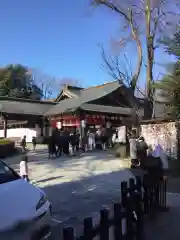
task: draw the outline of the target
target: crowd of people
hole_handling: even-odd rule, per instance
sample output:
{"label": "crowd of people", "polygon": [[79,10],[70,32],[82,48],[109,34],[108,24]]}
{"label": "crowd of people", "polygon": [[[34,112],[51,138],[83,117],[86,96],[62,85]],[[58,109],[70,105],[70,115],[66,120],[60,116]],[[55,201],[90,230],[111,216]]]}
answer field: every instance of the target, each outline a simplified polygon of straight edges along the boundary
{"label": "crowd of people", "polygon": [[158,170],[159,172],[168,169],[168,158],[160,144],[157,144],[153,146],[148,146],[143,136],[141,136],[137,138],[136,131],[132,130],[128,137],[129,139],[130,152],[131,164],[131,168],[140,168],[146,170],[153,169],[153,171],[154,171]]}
{"label": "crowd of people", "polygon": [[55,129],[51,137],[49,137],[48,142],[49,158],[53,155],[57,157],[59,157],[63,154],[68,155],[75,155],[80,150],[84,152],[95,149],[95,148],[100,149],[106,150],[106,148],[110,146],[109,135],[105,128],[100,128],[95,132],[88,130],[89,131],[85,132],[81,138],[79,131],[73,130],[75,131],[69,131],[65,129]]}
{"label": "crowd of people", "polygon": [[[91,151],[96,148],[105,150],[108,148],[113,146],[118,143],[118,131],[111,132],[104,128],[100,128],[95,132],[89,130],[85,133],[81,139],[79,131],[74,130],[70,132],[65,129],[55,129],[52,134],[48,139],[47,143],[48,145],[49,159],[53,157],[60,157],[61,155],[74,156],[80,151],[82,152]],[[137,137],[137,133],[134,129],[127,134],[125,138],[127,147],[131,160],[131,168],[137,168],[146,169],[150,165],[154,167],[159,169],[168,168],[168,164],[167,157],[162,148],[160,144],[153,147],[148,145],[145,140],[143,136]],[[22,162],[20,166],[21,174],[24,179],[28,179],[27,168],[27,157],[23,157]],[[26,136],[24,136],[21,142],[22,152],[26,153]],[[36,149],[36,139],[34,136],[32,139],[33,151],[37,150]]]}

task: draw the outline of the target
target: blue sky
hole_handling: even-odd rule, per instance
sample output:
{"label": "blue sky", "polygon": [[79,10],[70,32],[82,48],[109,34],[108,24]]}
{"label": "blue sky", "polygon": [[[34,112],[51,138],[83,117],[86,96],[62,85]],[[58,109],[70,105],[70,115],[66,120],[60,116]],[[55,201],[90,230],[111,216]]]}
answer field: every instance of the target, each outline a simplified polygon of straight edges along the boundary
{"label": "blue sky", "polygon": [[[102,61],[98,44],[104,44],[107,48],[111,36],[116,37],[120,35],[120,22],[105,11],[101,10],[93,11],[88,4],[89,0],[35,0],[28,1],[22,0],[0,0],[0,19],[1,27],[0,50],[0,67],[10,63],[20,63],[32,68],[35,68],[53,77],[60,78],[73,78],[78,79],[84,85],[93,85],[105,82],[111,79],[109,75],[101,67]],[[126,53],[131,62],[133,68],[136,58],[136,52],[133,44],[126,49]],[[167,62],[171,60],[169,56],[164,56],[163,51],[159,51],[157,61],[159,63]],[[162,67],[156,66],[155,73],[157,75],[159,71],[163,71]],[[145,71],[142,71],[141,78],[141,85],[145,77]]]}

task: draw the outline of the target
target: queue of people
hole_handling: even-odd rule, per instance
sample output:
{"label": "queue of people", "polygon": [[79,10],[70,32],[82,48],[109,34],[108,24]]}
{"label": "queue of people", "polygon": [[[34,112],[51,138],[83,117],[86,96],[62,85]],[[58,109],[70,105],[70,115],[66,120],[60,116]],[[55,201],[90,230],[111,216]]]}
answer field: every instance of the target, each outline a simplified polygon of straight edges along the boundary
{"label": "queue of people", "polygon": [[[53,157],[51,156],[59,157],[63,154],[69,156],[74,156],[81,150],[82,152],[91,151],[94,149],[100,149],[105,150],[110,147],[113,147],[119,141],[118,130],[111,132],[104,128],[99,128],[96,132],[89,130],[84,134],[82,138],[80,137],[80,133],[75,130],[70,132],[65,129],[60,129],[62,130],[55,129],[51,136],[48,139],[48,146],[49,158]],[[149,164],[153,165],[153,164],[160,168],[167,168],[168,163],[166,155],[162,148],[159,144],[153,148],[147,144],[143,136],[137,137],[135,129],[127,134],[125,141],[126,141],[126,145],[129,150],[131,161],[131,168],[138,168],[145,169]],[[21,142],[22,150],[25,154],[26,146],[26,136],[24,136]],[[34,152],[36,148],[36,139],[35,137],[32,138],[33,150]],[[158,163],[158,158],[161,159]]]}
{"label": "queue of people", "polygon": [[84,152],[88,151],[92,151],[94,149],[101,149],[105,150],[111,145],[109,144],[112,140],[112,136],[108,134],[108,133],[105,128],[99,128],[96,132],[89,130],[83,134],[83,135],[82,139],[79,132],[75,130],[73,131],[69,131],[62,129],[61,130],[55,129],[51,137],[49,137],[48,145],[49,153],[49,157],[53,155],[56,157],[58,156],[59,158],[62,154],[69,155],[76,155],[76,153],[80,150]]}
{"label": "queue of people", "polygon": [[132,131],[129,135],[130,154],[131,162],[131,168],[140,168],[144,170],[152,171],[153,172],[158,171],[159,173],[163,171],[168,169],[168,159],[161,145],[159,144],[158,144],[154,146],[148,146],[143,136],[140,136],[138,139],[136,136],[136,131]]}

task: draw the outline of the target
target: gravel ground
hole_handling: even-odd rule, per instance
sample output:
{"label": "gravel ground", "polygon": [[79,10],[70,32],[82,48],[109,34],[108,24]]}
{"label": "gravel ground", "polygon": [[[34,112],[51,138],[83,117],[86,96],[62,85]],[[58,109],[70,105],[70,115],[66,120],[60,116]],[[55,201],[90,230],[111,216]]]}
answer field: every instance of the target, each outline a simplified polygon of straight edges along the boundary
{"label": "gravel ground", "polygon": [[[98,152],[86,153],[76,157],[71,158],[67,157],[63,157],[55,159],[49,160],[48,159],[46,150],[38,149],[37,153],[29,152],[29,176],[33,183],[44,190],[52,204],[53,218],[53,234],[51,239],[59,239],[61,226],[69,225],[75,227],[77,235],[81,232],[83,220],[85,217],[92,216],[95,222],[97,222],[99,218],[99,212],[101,208],[112,205],[114,201],[120,201],[120,185],[122,180],[129,180],[133,175],[129,170],[124,168],[128,165],[128,161],[124,163],[108,152]],[[5,160],[17,171],[19,170],[19,157],[9,159]]]}
{"label": "gravel ground", "polygon": [[[47,151],[42,148],[37,150],[37,153],[29,152],[29,163],[30,177],[33,181],[33,183],[44,190],[52,203],[53,209],[53,229],[51,238],[52,240],[61,239],[61,227],[68,225],[75,227],[78,235],[82,230],[83,219],[88,216],[92,216],[96,223],[99,219],[99,210],[103,207],[111,206],[116,201],[120,201],[120,182],[123,180],[127,180],[134,175],[127,169],[128,163],[115,158],[112,154],[105,152],[88,153],[77,157],[70,158],[64,157],[52,160],[48,160],[47,156]],[[178,220],[180,217],[180,196],[176,194],[168,194],[168,202],[170,206],[170,211],[167,213],[161,213],[157,219],[150,222],[146,222],[146,240],[157,240],[161,239],[165,240],[170,238],[174,240],[180,239],[180,230]],[[177,177],[169,177],[168,184],[168,191],[172,193],[180,193],[180,178],[176,176]],[[19,171],[19,157],[5,159],[15,170]]]}

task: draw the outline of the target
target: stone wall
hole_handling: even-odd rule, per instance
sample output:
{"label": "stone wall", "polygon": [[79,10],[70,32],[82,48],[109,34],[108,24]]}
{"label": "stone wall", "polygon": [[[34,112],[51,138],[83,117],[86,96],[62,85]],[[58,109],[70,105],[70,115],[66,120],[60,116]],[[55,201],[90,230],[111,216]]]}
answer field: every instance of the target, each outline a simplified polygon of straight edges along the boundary
{"label": "stone wall", "polygon": [[177,158],[177,131],[175,122],[167,122],[169,123],[165,123],[151,124],[141,125],[141,135],[144,136],[145,139],[148,144],[153,146],[159,143],[160,144],[161,144],[166,153],[170,156],[174,158]]}

